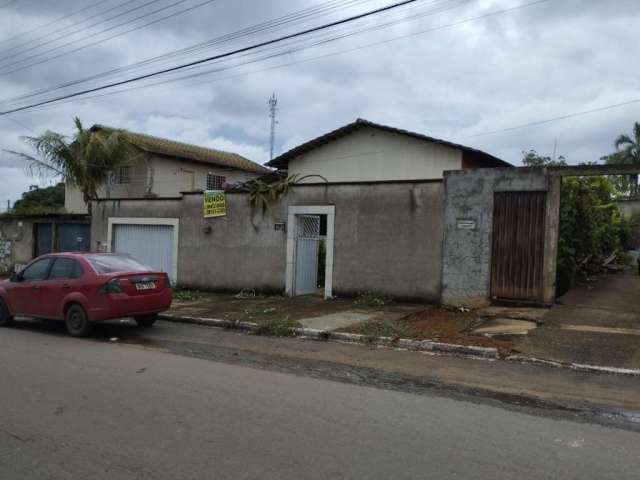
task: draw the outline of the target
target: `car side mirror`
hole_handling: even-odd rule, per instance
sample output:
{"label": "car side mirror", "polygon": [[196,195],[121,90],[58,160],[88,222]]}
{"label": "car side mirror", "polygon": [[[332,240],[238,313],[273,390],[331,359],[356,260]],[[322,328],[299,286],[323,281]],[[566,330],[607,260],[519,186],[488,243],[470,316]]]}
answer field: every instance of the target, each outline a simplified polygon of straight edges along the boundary
{"label": "car side mirror", "polygon": [[21,273],[15,272],[15,271],[11,273],[10,277],[10,281],[16,283],[20,282],[22,281],[22,277]]}

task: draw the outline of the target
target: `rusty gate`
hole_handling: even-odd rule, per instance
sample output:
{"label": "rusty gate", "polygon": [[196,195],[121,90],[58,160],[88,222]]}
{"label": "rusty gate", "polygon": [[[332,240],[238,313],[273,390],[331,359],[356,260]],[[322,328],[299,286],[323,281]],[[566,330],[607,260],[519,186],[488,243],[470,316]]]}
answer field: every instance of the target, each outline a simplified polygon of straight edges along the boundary
{"label": "rusty gate", "polygon": [[532,302],[541,302],[543,298],[543,274],[546,192],[496,192],[494,197],[493,236],[491,268],[491,297],[495,300],[516,300]]}

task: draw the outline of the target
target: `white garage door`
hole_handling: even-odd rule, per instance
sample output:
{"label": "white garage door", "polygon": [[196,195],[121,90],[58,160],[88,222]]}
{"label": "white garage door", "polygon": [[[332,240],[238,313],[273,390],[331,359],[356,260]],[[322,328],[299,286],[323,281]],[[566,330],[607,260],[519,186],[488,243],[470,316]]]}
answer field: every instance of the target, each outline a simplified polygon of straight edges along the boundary
{"label": "white garage door", "polygon": [[174,269],[174,227],[169,225],[115,224],[113,236],[113,252],[130,254],[144,264],[156,270],[168,273],[172,281],[176,281]]}

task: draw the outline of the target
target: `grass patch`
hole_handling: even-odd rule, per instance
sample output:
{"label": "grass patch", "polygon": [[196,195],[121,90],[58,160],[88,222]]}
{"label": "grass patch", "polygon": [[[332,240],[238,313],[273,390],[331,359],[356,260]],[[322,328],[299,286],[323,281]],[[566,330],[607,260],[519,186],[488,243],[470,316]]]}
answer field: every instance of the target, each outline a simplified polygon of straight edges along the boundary
{"label": "grass patch", "polygon": [[373,338],[381,337],[400,338],[412,338],[416,336],[415,332],[408,326],[397,321],[380,319],[382,320],[372,320],[363,322],[348,328],[348,332],[362,335]]}
{"label": "grass patch", "polygon": [[199,290],[177,288],[173,293],[173,299],[179,301],[192,301],[197,300],[201,298],[207,293]]}
{"label": "grass patch", "polygon": [[287,317],[285,318],[263,320],[258,322],[258,326],[254,333],[261,335],[268,335],[280,337],[288,337],[295,336],[296,332],[296,329],[302,328],[302,324],[296,320],[292,320]]}
{"label": "grass patch", "polygon": [[389,297],[377,292],[360,292],[354,301],[354,304],[357,305],[379,307],[393,303],[393,300]]}

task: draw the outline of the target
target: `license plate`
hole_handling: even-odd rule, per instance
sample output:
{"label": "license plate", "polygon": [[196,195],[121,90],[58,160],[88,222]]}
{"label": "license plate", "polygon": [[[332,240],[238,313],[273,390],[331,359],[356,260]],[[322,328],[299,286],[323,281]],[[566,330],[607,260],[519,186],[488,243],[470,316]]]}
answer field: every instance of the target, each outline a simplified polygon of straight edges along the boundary
{"label": "license plate", "polygon": [[136,283],[135,285],[137,290],[139,291],[152,290],[156,288],[156,286],[155,282],[143,282],[141,283]]}

